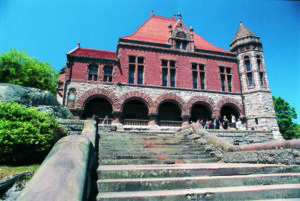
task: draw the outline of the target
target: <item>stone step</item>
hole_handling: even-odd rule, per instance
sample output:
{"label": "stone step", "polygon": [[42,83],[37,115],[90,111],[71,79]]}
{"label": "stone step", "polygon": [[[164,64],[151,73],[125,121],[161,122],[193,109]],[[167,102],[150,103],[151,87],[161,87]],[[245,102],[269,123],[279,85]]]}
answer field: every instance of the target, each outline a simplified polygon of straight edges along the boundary
{"label": "stone step", "polygon": [[286,173],[293,173],[300,172],[300,166],[278,165],[256,164],[243,164],[205,163],[201,163],[199,164],[179,164],[157,165],[103,165],[99,166],[97,170],[99,179],[122,178],[150,178],[157,177],[155,178],[166,177],[181,177],[206,176],[217,176],[236,175],[259,174]]}
{"label": "stone step", "polygon": [[123,142],[119,142],[115,143],[100,143],[100,147],[107,148],[123,147],[126,148],[126,147],[137,148],[141,147],[144,148],[152,148],[152,149],[164,147],[191,147],[200,148],[204,149],[201,146],[193,143],[172,143],[168,142],[164,143],[160,142],[155,143],[149,142],[151,143],[145,142],[134,143],[130,142],[129,143]]}
{"label": "stone step", "polygon": [[100,136],[100,142],[106,141],[110,142],[114,141],[119,142],[131,142],[129,141],[136,142],[167,142],[174,143],[185,142],[189,142],[192,140],[188,138],[184,138],[181,136],[176,137],[172,136],[164,136],[166,135],[158,136],[129,136],[123,135],[125,136],[116,135],[114,136]]}
{"label": "stone step", "polygon": [[124,179],[107,179],[99,180],[97,183],[99,191],[104,192],[110,192],[133,191],[145,191],[168,190],[180,189],[203,188],[223,187],[244,186],[264,185],[285,184],[300,184],[300,173],[288,173],[284,174],[261,174],[251,175],[217,176],[206,176],[196,177],[162,178],[146,178]]}
{"label": "stone step", "polygon": [[186,159],[167,159],[163,160],[153,159],[130,159],[132,160],[124,159],[103,159],[99,160],[99,164],[102,165],[130,165],[134,164],[138,165],[143,164],[173,164],[192,163],[214,163],[218,162],[218,160],[214,158],[198,159],[188,159],[184,158]]}
{"label": "stone step", "polygon": [[156,150],[146,151],[148,150],[140,151],[129,151],[128,153],[128,150],[119,151],[107,150],[100,150],[99,153],[99,157],[100,159],[102,155],[110,155],[114,156],[123,155],[127,155],[131,156],[132,155],[197,155],[200,157],[205,157],[208,155],[209,157],[209,153],[207,152],[199,152],[191,150],[192,151],[183,151],[177,150],[179,151],[169,150],[164,150],[160,151]]}
{"label": "stone step", "polygon": [[192,145],[171,145],[167,146],[161,145],[156,146],[154,145],[133,145],[135,146],[119,145],[108,146],[101,144],[99,146],[100,151],[101,150],[108,150],[106,149],[115,150],[150,150],[154,151],[159,150],[191,150],[200,151],[204,151],[204,148],[198,146]]}
{"label": "stone step", "polygon": [[161,140],[155,140],[149,141],[142,139],[129,139],[125,140],[119,139],[101,139],[100,144],[102,144],[104,146],[119,146],[117,145],[128,146],[140,145],[147,146],[160,146],[158,145],[170,146],[175,145],[173,146],[187,145],[191,145],[200,146],[190,140],[189,141],[179,140],[171,140],[171,139],[163,141]]}
{"label": "stone step", "polygon": [[213,158],[208,154],[204,153],[198,154],[180,154],[176,155],[172,154],[166,155],[157,155],[141,153],[140,155],[134,155],[130,154],[126,155],[117,155],[119,154],[113,155],[106,155],[104,154],[99,156],[100,161],[101,160],[110,159],[125,159],[129,160],[133,159],[145,160],[143,159],[156,160],[171,160],[190,159],[204,159]]}
{"label": "stone step", "polygon": [[156,200],[173,201],[196,200],[238,200],[271,199],[294,198],[300,198],[300,184],[278,184],[276,185],[266,185],[244,186],[227,187],[207,188],[183,189],[170,190],[150,191],[109,192],[99,193],[96,200],[112,200],[121,201],[125,200],[136,201],[145,200],[152,201]]}

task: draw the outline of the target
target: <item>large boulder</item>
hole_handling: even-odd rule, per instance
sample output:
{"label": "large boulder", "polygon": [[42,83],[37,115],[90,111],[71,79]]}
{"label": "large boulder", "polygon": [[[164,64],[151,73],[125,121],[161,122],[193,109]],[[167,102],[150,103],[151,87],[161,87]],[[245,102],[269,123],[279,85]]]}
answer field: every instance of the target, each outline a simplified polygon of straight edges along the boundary
{"label": "large boulder", "polygon": [[74,118],[72,114],[69,110],[68,108],[62,106],[57,100],[50,92],[41,90],[40,89],[24,87],[23,86],[15,85],[4,83],[0,83],[0,103],[5,102],[15,102],[20,104],[26,107],[33,107],[37,109],[39,111],[41,111],[45,113],[47,112],[51,112],[56,118],[68,119],[72,119]]}

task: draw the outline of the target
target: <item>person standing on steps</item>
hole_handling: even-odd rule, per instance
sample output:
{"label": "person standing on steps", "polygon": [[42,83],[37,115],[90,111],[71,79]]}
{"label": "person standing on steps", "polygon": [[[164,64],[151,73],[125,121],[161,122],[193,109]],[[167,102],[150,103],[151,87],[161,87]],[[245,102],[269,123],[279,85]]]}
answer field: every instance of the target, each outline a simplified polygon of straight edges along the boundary
{"label": "person standing on steps", "polygon": [[232,127],[235,128],[236,128],[236,119],[234,115],[232,113],[231,115],[231,119]]}
{"label": "person standing on steps", "polygon": [[228,120],[226,116],[224,116],[223,121],[223,128],[226,129],[228,128]]}
{"label": "person standing on steps", "polygon": [[218,116],[217,116],[214,122],[215,126],[215,129],[220,129],[220,121]]}

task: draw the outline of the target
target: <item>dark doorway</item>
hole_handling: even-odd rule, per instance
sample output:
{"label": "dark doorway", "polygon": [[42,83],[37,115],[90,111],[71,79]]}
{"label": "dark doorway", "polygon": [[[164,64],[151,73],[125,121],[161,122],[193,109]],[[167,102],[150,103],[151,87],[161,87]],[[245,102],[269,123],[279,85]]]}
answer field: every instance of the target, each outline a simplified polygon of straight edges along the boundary
{"label": "dark doorway", "polygon": [[240,115],[238,111],[235,107],[236,106],[226,105],[222,107],[221,110],[220,115],[221,113],[221,117],[222,121],[225,115],[231,124],[231,114],[233,114],[235,116],[236,120],[238,119]]}
{"label": "dark doorway", "polygon": [[102,98],[94,98],[87,103],[84,109],[83,119],[90,118],[92,118],[94,114],[95,115],[99,117],[97,118],[104,118],[107,116],[109,117],[107,118],[112,118],[112,107],[110,103],[106,100]]}
{"label": "dark doorway", "polygon": [[182,121],[181,114],[181,112],[177,105],[173,104],[175,103],[168,102],[164,102],[166,103],[163,103],[159,106],[158,119],[159,120],[179,121]]}
{"label": "dark doorway", "polygon": [[136,100],[133,100],[126,102],[123,108],[123,118],[126,119],[134,119],[149,120],[148,112],[148,108],[147,107],[143,102]]}
{"label": "dark doorway", "polygon": [[199,118],[199,120],[203,120],[205,123],[206,121],[211,119],[211,112],[205,105],[201,104],[195,104],[192,108],[191,112],[191,116],[190,120],[194,122],[196,122]]}

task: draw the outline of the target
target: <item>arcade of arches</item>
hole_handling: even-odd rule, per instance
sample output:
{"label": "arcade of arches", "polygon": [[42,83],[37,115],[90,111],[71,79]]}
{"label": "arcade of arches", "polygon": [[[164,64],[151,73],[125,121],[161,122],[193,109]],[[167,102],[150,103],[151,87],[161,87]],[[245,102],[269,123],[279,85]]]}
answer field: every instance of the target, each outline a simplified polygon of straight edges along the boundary
{"label": "arcade of arches", "polygon": [[[238,119],[241,115],[241,111],[239,107],[232,103],[226,103],[220,107],[219,111],[214,112],[212,107],[208,103],[202,102],[196,103],[189,108],[188,109],[189,113],[183,110],[184,106],[174,100],[163,101],[155,107],[158,107],[153,109],[153,103],[150,107],[145,100],[139,99],[125,100],[121,105],[120,112],[116,113],[120,115],[114,115],[113,108],[114,108],[110,101],[104,98],[100,97],[87,100],[84,106],[84,111],[81,117],[84,119],[91,118],[95,115],[96,116],[101,119],[106,117],[112,121],[110,122],[116,122],[124,124],[125,120],[139,121],[148,122],[149,126],[155,124],[160,125],[160,122],[178,122],[177,125],[186,124],[191,121],[195,122],[199,119],[204,121],[211,120],[217,116],[219,116],[222,120],[225,115],[231,122],[230,116],[233,115]],[[113,120],[118,119],[117,122]],[[150,112],[152,111],[158,111],[156,112]]]}

